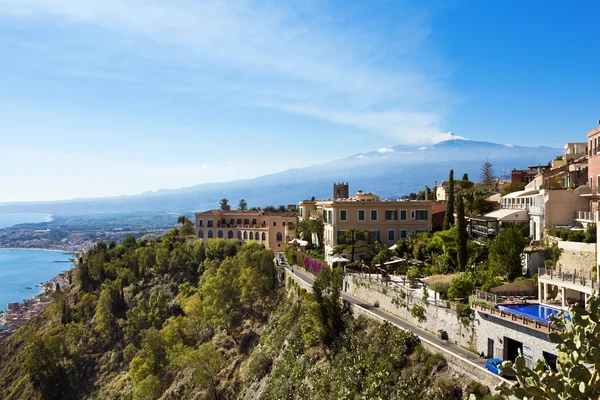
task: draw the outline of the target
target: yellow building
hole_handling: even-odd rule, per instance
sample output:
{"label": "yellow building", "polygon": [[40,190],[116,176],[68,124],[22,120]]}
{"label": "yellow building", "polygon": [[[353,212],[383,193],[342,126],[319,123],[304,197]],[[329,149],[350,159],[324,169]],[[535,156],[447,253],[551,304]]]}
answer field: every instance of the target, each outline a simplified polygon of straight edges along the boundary
{"label": "yellow building", "polygon": [[[435,202],[426,200],[381,200],[376,194],[368,193],[359,190],[356,195],[347,197],[336,197],[336,194],[348,194],[348,184],[340,184],[346,187],[341,189],[339,184],[334,184],[334,199],[322,201],[304,201],[299,203],[299,213],[300,219],[311,218],[322,218],[325,224],[324,237],[325,258],[328,263],[334,257],[332,253],[335,246],[341,243],[340,239],[348,230],[358,229],[372,232],[372,238],[388,246],[395,244],[398,240],[419,232],[432,230],[432,213]],[[364,254],[358,253],[357,258],[364,258]]]}
{"label": "yellow building", "polygon": [[283,251],[283,244],[295,238],[295,230],[298,218],[296,212],[276,213],[246,210],[230,210],[229,206],[224,206],[220,209],[195,213],[195,226],[196,238],[206,240],[213,238],[237,239],[243,242],[255,241],[276,252]]}

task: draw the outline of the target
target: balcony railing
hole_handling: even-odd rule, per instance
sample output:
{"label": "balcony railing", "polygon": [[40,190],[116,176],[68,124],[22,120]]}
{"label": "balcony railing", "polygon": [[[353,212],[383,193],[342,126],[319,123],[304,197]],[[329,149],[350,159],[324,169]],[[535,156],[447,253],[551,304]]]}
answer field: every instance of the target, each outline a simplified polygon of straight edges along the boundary
{"label": "balcony railing", "polygon": [[544,206],[530,206],[529,209],[529,213],[531,214],[540,215],[544,215]]}
{"label": "balcony railing", "polygon": [[594,196],[598,195],[598,188],[596,187],[592,187],[586,186],[579,189],[580,192],[580,196]]}
{"label": "balcony railing", "polygon": [[598,213],[596,212],[582,211],[577,211],[579,212],[575,212],[575,219],[578,220],[593,222],[597,222],[598,220]]}
{"label": "balcony railing", "polygon": [[585,287],[588,287],[593,289],[598,288],[599,282],[593,278],[591,270],[588,274],[586,274],[576,271],[557,271],[543,267],[538,269],[538,278],[543,278],[558,282],[566,282]]}

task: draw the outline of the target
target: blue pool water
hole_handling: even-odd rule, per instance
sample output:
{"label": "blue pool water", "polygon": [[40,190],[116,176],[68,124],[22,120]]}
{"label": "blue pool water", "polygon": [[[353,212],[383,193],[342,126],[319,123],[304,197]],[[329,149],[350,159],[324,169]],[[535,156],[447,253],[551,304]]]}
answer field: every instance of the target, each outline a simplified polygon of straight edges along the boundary
{"label": "blue pool water", "polygon": [[549,316],[552,315],[557,316],[562,310],[553,307],[537,304],[504,304],[502,305],[498,305],[498,309],[515,314],[524,316],[526,317],[540,322],[547,323],[549,322]]}

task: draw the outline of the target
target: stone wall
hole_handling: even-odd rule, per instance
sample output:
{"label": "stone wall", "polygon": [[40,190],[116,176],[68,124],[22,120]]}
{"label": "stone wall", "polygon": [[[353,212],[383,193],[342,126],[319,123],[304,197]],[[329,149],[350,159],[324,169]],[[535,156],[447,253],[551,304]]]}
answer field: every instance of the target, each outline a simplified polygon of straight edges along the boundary
{"label": "stone wall", "polygon": [[595,270],[596,262],[596,244],[594,243],[589,244],[587,243],[562,241],[557,241],[558,247],[563,250],[558,262],[558,266],[566,270],[576,270],[582,272],[587,273],[591,270]]}
{"label": "stone wall", "polygon": [[[456,311],[450,303],[429,297],[424,301],[422,292],[418,291],[412,293],[402,290],[395,285],[381,283],[375,279],[364,278],[359,274],[348,274],[345,279],[344,292],[377,306],[382,310],[395,315],[436,335],[439,329],[448,332],[449,340],[465,348],[474,348],[474,333],[473,326],[468,317],[460,319]],[[422,307],[423,313],[423,318],[414,317],[411,311],[416,307]]]}
{"label": "stone wall", "polygon": [[479,352],[483,352],[487,357],[488,339],[494,340],[494,357],[502,359],[506,359],[506,353],[505,344],[507,338],[523,343],[523,353],[526,358],[526,362],[529,367],[533,367],[538,359],[543,359],[543,351],[555,355],[557,354],[556,346],[549,340],[546,333],[497,317],[478,311],[474,311],[474,321],[475,329],[477,333],[475,337],[476,341],[474,348]]}

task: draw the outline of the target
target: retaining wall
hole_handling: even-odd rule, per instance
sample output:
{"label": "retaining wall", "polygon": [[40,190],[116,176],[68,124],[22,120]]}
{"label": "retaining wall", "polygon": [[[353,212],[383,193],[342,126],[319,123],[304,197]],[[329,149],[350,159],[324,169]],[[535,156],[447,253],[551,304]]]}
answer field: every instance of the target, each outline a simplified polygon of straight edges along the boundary
{"label": "retaining wall", "polygon": [[[448,334],[450,341],[465,348],[475,348],[474,331],[473,326],[469,318],[459,319],[458,314],[451,303],[429,297],[424,301],[422,292],[418,291],[408,293],[397,288],[391,284],[386,285],[374,279],[363,278],[356,274],[347,274],[345,281],[344,291],[353,296],[378,306],[382,310],[395,315],[436,335],[439,330],[445,330]],[[412,315],[412,311],[415,306],[424,309],[423,318],[418,318]]]}

